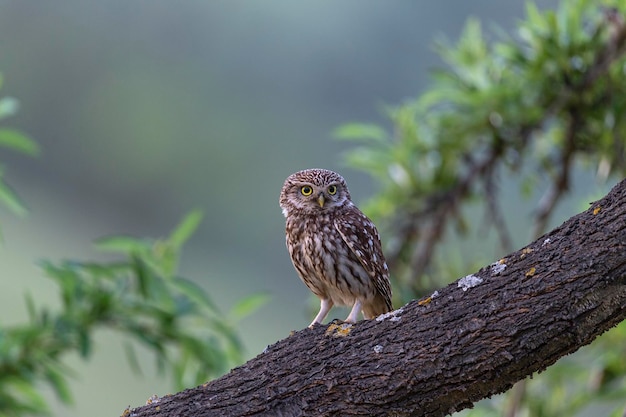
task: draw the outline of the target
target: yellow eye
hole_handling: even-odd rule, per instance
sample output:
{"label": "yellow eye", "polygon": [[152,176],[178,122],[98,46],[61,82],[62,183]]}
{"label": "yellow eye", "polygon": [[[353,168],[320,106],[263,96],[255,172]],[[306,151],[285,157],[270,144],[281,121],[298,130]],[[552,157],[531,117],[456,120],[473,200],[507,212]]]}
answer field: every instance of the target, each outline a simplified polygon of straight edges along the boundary
{"label": "yellow eye", "polygon": [[308,186],[303,186],[302,188],[301,186],[301,191],[302,195],[307,196],[311,195],[313,191],[312,187]]}
{"label": "yellow eye", "polygon": [[334,185],[330,185],[328,188],[328,192],[331,196],[332,195],[336,194],[337,190],[337,187]]}

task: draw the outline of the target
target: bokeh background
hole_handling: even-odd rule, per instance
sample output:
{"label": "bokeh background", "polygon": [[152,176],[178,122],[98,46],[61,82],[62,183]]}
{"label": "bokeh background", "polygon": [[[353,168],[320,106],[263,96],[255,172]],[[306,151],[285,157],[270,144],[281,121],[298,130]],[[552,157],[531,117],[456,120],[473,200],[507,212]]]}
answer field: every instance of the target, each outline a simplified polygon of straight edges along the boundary
{"label": "bokeh background", "polygon": [[[354,121],[370,121],[387,124],[383,109],[419,94],[428,86],[430,70],[442,65],[431,46],[436,38],[456,39],[469,16],[509,31],[524,14],[524,3],[514,0],[380,2],[375,0],[327,1],[268,0],[264,2],[132,0],[83,1],[0,0],[0,71],[6,81],[0,93],[17,97],[22,105],[17,116],[9,120],[10,126],[20,128],[41,145],[43,152],[37,160],[3,152],[0,159],[7,169],[7,178],[31,210],[26,218],[17,218],[0,208],[3,241],[0,247],[0,324],[18,324],[26,318],[23,295],[30,292],[38,304],[56,306],[55,286],[37,268],[38,259],[101,259],[90,243],[96,238],[113,234],[155,237],[165,235],[191,209],[200,208],[207,216],[184,251],[182,274],[204,286],[224,312],[244,296],[262,292],[272,297],[268,303],[238,325],[249,358],[296,329],[305,328],[318,306],[297,278],[284,247],[283,221],[277,198],[286,175],[303,168],[323,167],[343,172],[356,202],[364,201],[377,191],[369,177],[342,164],[342,155],[350,145],[333,139],[332,131],[341,124]],[[147,354],[143,376],[129,370],[118,337],[102,330],[91,362],[68,358],[76,374],[71,384],[77,402],[72,408],[54,406],[58,416],[118,416],[127,405],[139,406],[151,395],[171,392],[170,381],[157,375]],[[520,229],[529,218],[528,206],[509,203],[519,211]],[[579,211],[578,205],[562,208],[562,220]],[[593,192],[593,181],[583,181],[587,188],[574,190],[581,194]],[[537,1],[540,8],[555,8],[557,1]]]}

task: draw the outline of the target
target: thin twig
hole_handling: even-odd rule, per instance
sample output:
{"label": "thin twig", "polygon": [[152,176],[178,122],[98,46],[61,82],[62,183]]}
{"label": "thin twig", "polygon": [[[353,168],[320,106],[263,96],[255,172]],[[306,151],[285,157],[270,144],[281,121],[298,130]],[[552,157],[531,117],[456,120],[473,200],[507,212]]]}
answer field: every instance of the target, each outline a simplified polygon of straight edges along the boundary
{"label": "thin twig", "polygon": [[491,221],[497,232],[500,240],[501,248],[504,252],[509,252],[513,250],[513,243],[503,215],[497,200],[497,191],[494,182],[493,175],[490,175],[485,178],[484,184],[486,207],[486,213],[489,221]]}
{"label": "thin twig", "polygon": [[549,219],[559,200],[569,190],[569,182],[571,167],[576,149],[576,137],[578,130],[583,122],[575,110],[570,115],[567,130],[565,136],[565,143],[560,155],[558,175],[551,184],[549,188],[540,201],[537,208],[531,238],[536,238],[544,233]]}

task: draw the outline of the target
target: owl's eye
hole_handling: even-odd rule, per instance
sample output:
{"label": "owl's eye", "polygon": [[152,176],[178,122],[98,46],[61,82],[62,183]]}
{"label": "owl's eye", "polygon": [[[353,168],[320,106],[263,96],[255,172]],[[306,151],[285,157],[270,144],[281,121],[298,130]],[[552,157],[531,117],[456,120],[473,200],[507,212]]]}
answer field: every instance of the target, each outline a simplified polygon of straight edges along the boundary
{"label": "owl's eye", "polygon": [[302,188],[301,186],[301,191],[302,195],[307,196],[311,195],[313,191],[312,187],[308,186],[303,186]]}
{"label": "owl's eye", "polygon": [[332,195],[336,194],[337,190],[337,187],[334,185],[330,185],[327,190],[330,195]]}

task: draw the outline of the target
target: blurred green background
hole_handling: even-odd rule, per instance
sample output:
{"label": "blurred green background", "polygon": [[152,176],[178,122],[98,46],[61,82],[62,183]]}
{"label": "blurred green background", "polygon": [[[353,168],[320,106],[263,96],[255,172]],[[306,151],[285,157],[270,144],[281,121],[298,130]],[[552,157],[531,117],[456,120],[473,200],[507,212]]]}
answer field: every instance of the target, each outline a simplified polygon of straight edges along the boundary
{"label": "blurred green background", "polygon": [[[523,3],[514,0],[461,2],[450,0],[391,3],[367,0],[337,2],[270,0],[265,2],[128,0],[47,2],[16,0],[0,2],[0,69],[5,79],[3,94],[18,97],[22,108],[9,124],[25,131],[43,147],[42,157],[33,159],[7,153],[1,156],[8,169],[8,179],[31,210],[27,218],[17,218],[0,208],[4,242],[0,248],[0,321],[5,326],[25,320],[24,293],[31,292],[38,303],[54,306],[56,286],[41,275],[36,263],[39,259],[103,259],[90,244],[96,238],[113,234],[156,237],[167,234],[186,212],[197,207],[207,215],[185,250],[181,273],[203,286],[224,311],[246,295],[265,291],[272,299],[239,326],[249,357],[308,324],[317,304],[295,274],[284,246],[284,223],[277,201],[282,182],[291,173],[302,168],[321,167],[342,171],[357,202],[363,202],[377,191],[368,176],[344,166],[341,154],[351,145],[333,140],[332,130],[349,121],[371,121],[389,125],[381,109],[418,95],[428,83],[428,72],[441,64],[430,46],[439,35],[455,40],[470,15],[507,29],[523,16]],[[98,333],[96,351],[89,363],[68,357],[76,374],[72,384],[77,404],[73,408],[56,407],[58,416],[118,416],[126,405],[139,406],[151,395],[170,392],[169,381],[156,376],[149,353],[145,358],[145,375],[136,375],[128,366],[118,338],[105,331]],[[508,203],[520,221],[513,228],[526,231],[531,205]],[[580,210],[575,195],[551,223],[556,224]],[[593,180],[574,190],[586,196],[594,192]],[[537,1],[541,8],[554,7],[557,1]],[[515,242],[522,245],[529,237],[519,234]]]}

